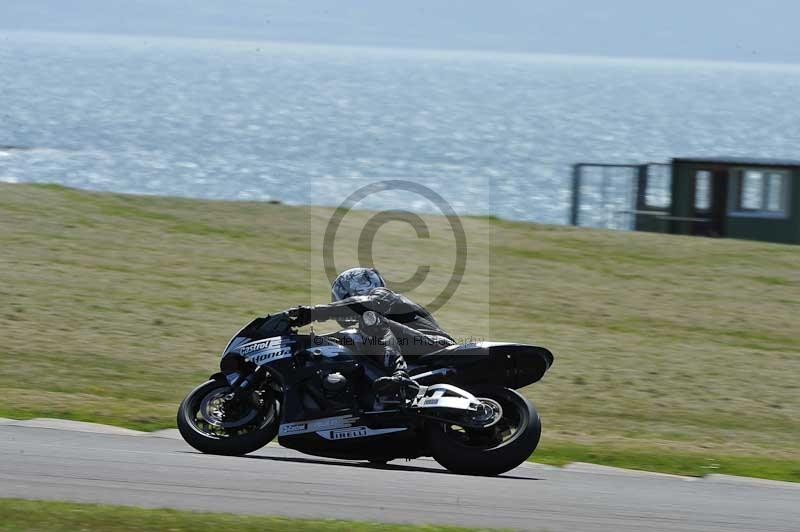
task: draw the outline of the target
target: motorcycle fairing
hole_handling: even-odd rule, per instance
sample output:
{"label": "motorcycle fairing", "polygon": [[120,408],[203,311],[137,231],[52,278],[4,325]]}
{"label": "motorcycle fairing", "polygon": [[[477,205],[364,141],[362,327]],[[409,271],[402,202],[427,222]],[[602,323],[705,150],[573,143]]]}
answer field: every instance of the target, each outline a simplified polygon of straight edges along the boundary
{"label": "motorcycle fairing", "polygon": [[373,428],[366,425],[361,417],[350,415],[343,415],[297,422],[280,424],[279,437],[283,438],[297,435],[313,433],[327,440],[335,440],[357,438],[375,436],[408,430],[408,427],[395,427]]}
{"label": "motorcycle fairing", "polygon": [[306,429],[296,434],[279,435],[278,442],[281,446],[317,456],[355,460],[363,460],[405,458],[415,458],[424,455],[424,438],[420,438],[419,427],[411,423],[408,417],[399,413],[384,412],[386,413],[365,414],[354,420],[348,421],[346,426],[336,428],[332,427],[311,432]]}
{"label": "motorcycle fairing", "polygon": [[296,342],[291,337],[285,336],[278,336],[269,338],[251,341],[242,343],[234,346],[247,362],[251,362],[257,365],[269,364],[278,360],[291,357],[293,354],[293,346]]}
{"label": "motorcycle fairing", "polygon": [[456,386],[499,385],[516,389],[532,384],[540,380],[553,363],[553,354],[543,347],[521,344],[490,342],[475,342],[466,344],[458,344],[417,358],[409,364],[409,372],[414,380],[421,379],[422,384],[445,381]]}
{"label": "motorcycle fairing", "polygon": [[327,440],[339,440],[377,436],[409,430],[405,427],[391,428],[373,429],[366,426],[354,427],[322,431],[316,431],[317,435]]}
{"label": "motorcycle fairing", "polygon": [[282,437],[334,429],[348,428],[353,426],[355,422],[359,421],[358,416],[348,415],[342,415],[297,422],[285,423],[281,424],[279,430],[279,436]]}

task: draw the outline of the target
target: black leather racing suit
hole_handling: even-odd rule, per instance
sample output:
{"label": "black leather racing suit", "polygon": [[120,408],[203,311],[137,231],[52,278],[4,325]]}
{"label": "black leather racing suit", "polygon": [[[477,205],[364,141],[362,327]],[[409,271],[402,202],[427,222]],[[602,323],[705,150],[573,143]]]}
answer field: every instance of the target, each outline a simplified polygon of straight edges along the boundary
{"label": "black leather racing suit", "polygon": [[444,331],[428,311],[408,298],[385,288],[375,288],[365,295],[356,296],[328,304],[311,307],[311,320],[316,321],[324,321],[335,319],[341,321],[354,321],[368,311],[373,311],[379,315],[378,323],[371,327],[362,327],[361,331],[370,346],[380,346],[375,354],[381,355],[381,362],[389,374],[406,370],[407,366],[403,355],[417,356],[432,352],[454,344],[453,338]]}

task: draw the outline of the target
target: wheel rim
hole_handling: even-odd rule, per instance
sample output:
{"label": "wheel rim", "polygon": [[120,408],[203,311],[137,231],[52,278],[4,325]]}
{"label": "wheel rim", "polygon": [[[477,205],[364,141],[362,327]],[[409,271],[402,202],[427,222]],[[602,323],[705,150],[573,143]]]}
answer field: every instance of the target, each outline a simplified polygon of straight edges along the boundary
{"label": "wheel rim", "polygon": [[221,385],[195,397],[188,405],[189,409],[186,416],[193,429],[207,436],[218,438],[228,438],[242,435],[265,428],[276,421],[278,405],[271,391],[261,390],[255,391],[248,396],[247,400],[238,405],[232,403],[228,397],[232,391],[231,386]]}
{"label": "wheel rim", "polygon": [[510,397],[495,396],[490,398],[479,398],[482,402],[487,401],[494,409],[497,404],[501,409],[501,416],[489,426],[482,429],[468,428],[452,424],[444,425],[444,432],[454,444],[464,447],[487,450],[505,445],[516,439],[525,429],[530,421],[526,410],[522,404]]}
{"label": "wheel rim", "polygon": [[220,389],[205,396],[200,403],[197,414],[198,417],[211,425],[225,429],[232,429],[244,426],[250,423],[260,414],[254,405],[247,408],[242,412],[230,412],[231,408],[226,409],[226,397],[228,394],[224,389]]}

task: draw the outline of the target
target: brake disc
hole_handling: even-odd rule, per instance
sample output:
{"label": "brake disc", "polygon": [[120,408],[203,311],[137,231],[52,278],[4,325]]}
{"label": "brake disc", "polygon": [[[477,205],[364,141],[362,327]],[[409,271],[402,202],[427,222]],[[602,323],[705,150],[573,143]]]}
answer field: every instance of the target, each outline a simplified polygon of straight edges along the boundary
{"label": "brake disc", "polygon": [[253,407],[243,416],[234,419],[229,410],[230,406],[229,402],[225,398],[226,394],[221,391],[207,395],[201,403],[199,410],[200,414],[206,422],[213,426],[225,429],[236,428],[250,423],[258,414],[257,408]]}

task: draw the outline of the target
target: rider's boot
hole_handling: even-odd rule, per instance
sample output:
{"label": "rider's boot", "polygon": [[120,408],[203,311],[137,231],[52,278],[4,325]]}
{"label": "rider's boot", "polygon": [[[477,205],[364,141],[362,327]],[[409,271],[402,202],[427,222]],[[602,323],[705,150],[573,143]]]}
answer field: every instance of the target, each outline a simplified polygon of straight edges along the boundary
{"label": "rider's boot", "polygon": [[401,390],[402,386],[410,379],[409,374],[403,370],[398,370],[392,375],[379,378],[373,382],[373,391],[380,396],[390,396],[398,394]]}

